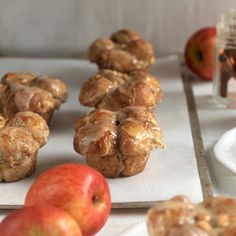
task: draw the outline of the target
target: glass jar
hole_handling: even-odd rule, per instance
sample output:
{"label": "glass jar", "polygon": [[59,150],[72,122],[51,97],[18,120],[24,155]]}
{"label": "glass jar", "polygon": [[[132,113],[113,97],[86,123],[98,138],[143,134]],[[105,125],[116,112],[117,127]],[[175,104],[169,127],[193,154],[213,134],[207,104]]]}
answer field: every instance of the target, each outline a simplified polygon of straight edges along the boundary
{"label": "glass jar", "polygon": [[217,25],[217,35],[215,53],[215,63],[214,84],[214,95],[217,100],[222,104],[228,107],[232,108],[236,108],[236,10],[230,10],[221,16],[221,21]]}

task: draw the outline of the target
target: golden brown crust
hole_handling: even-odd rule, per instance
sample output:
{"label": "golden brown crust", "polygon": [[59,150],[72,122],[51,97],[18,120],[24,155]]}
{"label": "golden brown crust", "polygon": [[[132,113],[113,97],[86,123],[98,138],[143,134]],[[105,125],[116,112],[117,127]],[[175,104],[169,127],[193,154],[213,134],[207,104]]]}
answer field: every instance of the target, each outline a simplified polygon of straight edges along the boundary
{"label": "golden brown crust", "polygon": [[143,39],[135,32],[127,30],[121,30],[112,34],[111,38],[104,38],[98,39],[92,43],[89,49],[89,58],[91,62],[94,62],[98,65],[99,69],[109,69],[119,71],[125,73],[129,73],[137,70],[144,71],[148,71],[150,67],[155,61],[154,52],[152,45]]}
{"label": "golden brown crust", "polygon": [[52,77],[44,76],[38,77],[30,73],[9,73],[3,76],[1,81],[0,88],[0,111],[5,117],[9,119],[14,116],[17,112],[24,111],[31,111],[39,114],[49,123],[51,117],[55,109],[59,108],[60,104],[66,100],[67,96],[67,89],[65,84],[61,81],[57,79]]}
{"label": "golden brown crust", "polygon": [[96,169],[106,177],[113,178],[120,176],[121,174],[120,167],[121,169],[122,164],[117,155],[116,154],[114,155],[109,155],[101,157],[87,157],[86,160],[89,165]]}
{"label": "golden brown crust", "polygon": [[144,106],[150,108],[150,109],[154,107],[158,101],[160,101],[163,95],[160,85],[159,81],[153,76],[144,72],[140,71],[133,72],[129,75],[110,70],[102,70],[85,82],[82,87],[80,91],[79,99],[80,103],[87,106],[105,109],[112,110],[116,111],[127,106]]}
{"label": "golden brown crust", "polygon": [[0,172],[0,182],[13,182],[18,181],[31,175],[34,171],[36,166],[37,160],[37,155],[36,155],[29,158],[22,159],[20,163],[15,163],[11,165],[1,165]]}
{"label": "golden brown crust", "polygon": [[236,200],[231,198],[223,197],[210,198],[198,204],[194,204],[190,202],[190,200],[183,196],[179,196],[172,199],[163,202],[148,210],[147,226],[150,236],[194,236],[234,236],[236,232]]}
{"label": "golden brown crust", "polygon": [[123,160],[123,169],[121,173],[122,176],[134,176],[132,175],[137,174],[143,171],[145,167],[148,160],[149,154],[148,152],[148,154],[133,156],[134,155],[128,156]]}
{"label": "golden brown crust", "polygon": [[6,74],[2,77],[2,78],[1,82],[8,85],[12,83],[28,84],[35,79],[35,77],[32,73],[28,72],[24,72],[18,73],[10,72]]}
{"label": "golden brown crust", "polygon": [[49,130],[49,129],[45,120],[40,117],[41,116],[36,113],[34,113],[29,111],[27,112],[20,112],[16,113],[14,117],[9,120],[6,125],[6,126],[15,127],[20,127],[28,129],[31,133],[32,137],[39,143],[40,147],[41,147],[47,143],[48,142]]}
{"label": "golden brown crust", "polygon": [[1,116],[0,139],[0,182],[5,181],[10,182],[19,180],[31,174],[34,170],[37,158],[37,153],[40,147],[42,147],[48,141],[49,131],[47,124],[43,118],[37,114],[30,112],[20,112],[15,115],[11,120],[7,120]]}
{"label": "golden brown crust", "polygon": [[58,99],[62,102],[64,102],[67,98],[67,88],[65,84],[60,80],[56,78],[47,76],[39,76],[29,84],[32,86],[34,86],[40,88],[49,92],[53,95],[54,98]]}
{"label": "golden brown crust", "polygon": [[131,176],[141,172],[145,167],[149,156],[150,150],[159,147],[163,147],[162,140],[162,133],[154,117],[153,113],[144,107],[137,107],[133,106],[124,108],[117,112],[100,109],[96,109],[78,120],[74,125],[76,132],[74,139],[74,147],[75,151],[84,156],[89,164],[101,172],[105,177]]}
{"label": "golden brown crust", "polygon": [[140,38],[139,34],[136,32],[124,29],[122,30],[120,30],[112,34],[111,39],[115,42],[121,44],[128,43],[132,41],[134,41]]}

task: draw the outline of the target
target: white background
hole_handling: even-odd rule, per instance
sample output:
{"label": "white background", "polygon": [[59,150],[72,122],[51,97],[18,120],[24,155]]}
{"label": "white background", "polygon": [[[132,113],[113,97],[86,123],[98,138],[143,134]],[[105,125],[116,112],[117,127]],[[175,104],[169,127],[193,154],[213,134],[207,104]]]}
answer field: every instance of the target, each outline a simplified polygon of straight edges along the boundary
{"label": "white background", "polygon": [[0,54],[11,56],[41,56],[54,57],[58,56],[63,57],[84,57],[89,44],[98,37],[103,36],[108,36],[118,29],[125,28],[129,28],[137,31],[153,44],[157,53],[157,57],[171,53],[182,52],[187,39],[196,30],[205,26],[215,25],[222,13],[227,9],[236,7],[236,0],[230,0],[225,1],[221,0],[0,0]]}

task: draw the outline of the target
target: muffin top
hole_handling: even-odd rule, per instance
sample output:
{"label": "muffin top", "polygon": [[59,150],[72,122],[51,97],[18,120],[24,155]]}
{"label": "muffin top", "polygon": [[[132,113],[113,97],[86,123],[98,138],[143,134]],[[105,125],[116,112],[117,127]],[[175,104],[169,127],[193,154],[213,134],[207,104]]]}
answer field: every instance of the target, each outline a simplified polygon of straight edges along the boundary
{"label": "muffin top", "polygon": [[17,112],[30,111],[37,113],[41,115],[48,121],[45,114],[53,112],[57,108],[59,107],[61,103],[65,101],[67,97],[67,88],[65,84],[61,81],[59,79],[47,76],[36,76],[28,72],[22,73],[8,73],[2,77],[0,85],[0,111],[3,116],[9,119],[13,117]]}
{"label": "muffin top", "polygon": [[142,71],[137,71],[130,74],[126,74],[111,70],[101,70],[84,83],[80,91],[79,99],[81,104],[88,106],[111,110],[115,111],[128,106],[144,106],[150,109],[154,108],[158,101],[160,101],[163,95],[163,93],[159,81],[153,76],[149,74]]}

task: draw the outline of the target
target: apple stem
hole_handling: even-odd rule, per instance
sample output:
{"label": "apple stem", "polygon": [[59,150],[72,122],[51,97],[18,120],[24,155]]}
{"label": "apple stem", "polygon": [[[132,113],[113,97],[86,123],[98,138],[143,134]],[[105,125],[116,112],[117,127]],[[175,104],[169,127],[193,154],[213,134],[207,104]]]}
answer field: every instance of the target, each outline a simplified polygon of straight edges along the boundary
{"label": "apple stem", "polygon": [[203,53],[201,51],[197,51],[197,57],[199,61],[202,61],[203,59]]}
{"label": "apple stem", "polygon": [[99,201],[99,199],[97,195],[93,195],[92,198],[93,205],[96,205]]}

